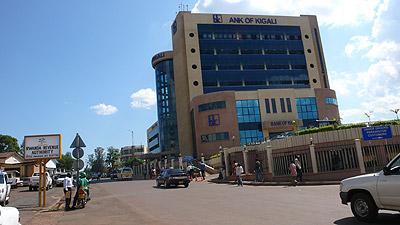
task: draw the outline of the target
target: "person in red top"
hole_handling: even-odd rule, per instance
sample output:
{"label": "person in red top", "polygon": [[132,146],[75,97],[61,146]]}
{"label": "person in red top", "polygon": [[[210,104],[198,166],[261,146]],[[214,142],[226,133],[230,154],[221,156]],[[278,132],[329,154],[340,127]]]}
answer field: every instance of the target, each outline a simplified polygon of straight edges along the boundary
{"label": "person in red top", "polygon": [[297,179],[296,181],[297,175],[297,167],[294,161],[292,160],[290,163],[289,168],[290,174],[292,178],[292,182],[294,186],[297,184]]}

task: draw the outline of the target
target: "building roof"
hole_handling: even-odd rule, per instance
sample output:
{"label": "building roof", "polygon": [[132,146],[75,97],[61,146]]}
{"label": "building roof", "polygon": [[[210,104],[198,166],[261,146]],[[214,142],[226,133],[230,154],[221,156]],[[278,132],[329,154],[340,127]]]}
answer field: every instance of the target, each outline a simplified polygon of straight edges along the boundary
{"label": "building roof", "polygon": [[12,157],[16,159],[17,161],[24,162],[25,160],[21,155],[16,152],[2,152],[4,153],[0,153],[0,163],[5,163],[8,159]]}

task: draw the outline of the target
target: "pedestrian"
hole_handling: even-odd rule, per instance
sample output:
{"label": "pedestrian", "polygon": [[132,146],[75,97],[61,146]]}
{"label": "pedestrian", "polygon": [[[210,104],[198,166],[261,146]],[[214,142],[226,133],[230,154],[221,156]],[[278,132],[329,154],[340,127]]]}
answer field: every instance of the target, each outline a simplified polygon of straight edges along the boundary
{"label": "pedestrian", "polygon": [[263,172],[262,164],[261,164],[260,160],[256,159],[255,166],[255,177],[256,175],[255,181],[258,182],[262,182],[264,181]]}
{"label": "pedestrian", "polygon": [[290,163],[289,168],[290,174],[292,179],[291,180],[293,185],[295,186],[297,183],[297,179],[296,181],[297,175],[296,166],[294,161],[292,160]]}
{"label": "pedestrian", "polygon": [[70,173],[69,172],[65,178],[64,177],[63,185],[63,189],[65,197],[65,210],[67,210],[67,211],[71,209],[70,206],[72,191],[73,186],[72,177]]}
{"label": "pedestrian", "polygon": [[200,162],[199,168],[201,173],[202,179],[203,180],[205,180],[205,176],[207,176],[205,174],[206,166],[204,162]]}
{"label": "pedestrian", "polygon": [[234,160],[232,166],[232,175],[236,176],[236,171],[235,171],[237,164],[238,164],[236,160]]}
{"label": "pedestrian", "polygon": [[236,163],[235,166],[235,171],[237,183],[238,186],[243,186],[243,184],[242,180],[241,175],[243,172],[243,167],[238,163]]}
{"label": "pedestrian", "polygon": [[143,170],[143,175],[145,181],[147,177],[147,169],[146,166]]}
{"label": "pedestrian", "polygon": [[299,157],[295,158],[295,163],[296,167],[297,177],[296,176],[297,181],[302,182],[303,182],[303,174],[301,164],[298,158]]}
{"label": "pedestrian", "polygon": [[193,166],[190,164],[188,164],[187,169],[186,167],[187,173],[188,175],[190,180],[193,180],[193,176],[194,170]]}

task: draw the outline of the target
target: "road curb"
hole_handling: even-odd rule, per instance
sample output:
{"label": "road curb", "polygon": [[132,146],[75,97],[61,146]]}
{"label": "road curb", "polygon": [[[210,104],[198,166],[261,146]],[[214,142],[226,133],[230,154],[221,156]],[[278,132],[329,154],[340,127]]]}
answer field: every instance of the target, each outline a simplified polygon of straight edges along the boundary
{"label": "road curb", "polygon": [[[290,182],[259,182],[247,181],[243,181],[243,185],[256,186],[292,186],[294,185]],[[340,181],[307,181],[305,182],[300,182],[296,185],[299,186],[311,186],[330,185],[339,185],[340,183]],[[228,184],[235,185],[236,183],[235,181],[219,180],[209,180],[208,182],[219,184]]]}

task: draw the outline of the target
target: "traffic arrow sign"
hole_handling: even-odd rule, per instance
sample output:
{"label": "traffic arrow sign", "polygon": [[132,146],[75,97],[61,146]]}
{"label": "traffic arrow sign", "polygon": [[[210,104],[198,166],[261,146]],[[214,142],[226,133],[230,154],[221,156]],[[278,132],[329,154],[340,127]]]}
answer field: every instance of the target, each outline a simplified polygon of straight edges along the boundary
{"label": "traffic arrow sign", "polygon": [[84,152],[82,148],[75,148],[72,152],[72,154],[74,158],[79,159],[83,157],[84,156]]}
{"label": "traffic arrow sign", "polygon": [[77,133],[75,138],[73,142],[70,147],[71,148],[75,148],[86,147],[86,145],[85,144],[81,138],[78,133]]}

